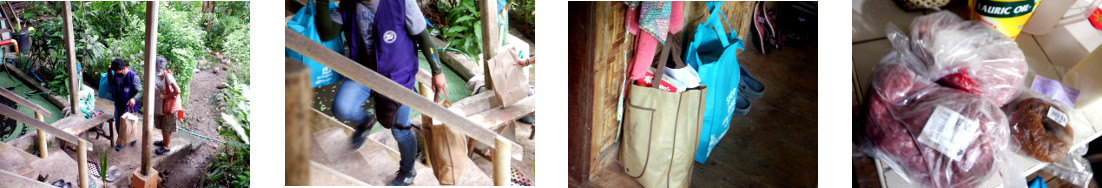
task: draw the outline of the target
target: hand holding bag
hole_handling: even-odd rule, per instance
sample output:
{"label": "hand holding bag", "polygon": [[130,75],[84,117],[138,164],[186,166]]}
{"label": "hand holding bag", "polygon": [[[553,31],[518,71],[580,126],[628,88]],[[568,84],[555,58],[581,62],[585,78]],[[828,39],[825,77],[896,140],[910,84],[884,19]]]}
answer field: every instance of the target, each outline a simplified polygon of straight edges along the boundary
{"label": "hand holding bag", "polygon": [[[697,149],[697,144],[705,101],[706,89],[704,85],[681,92],[670,92],[659,90],[657,84],[650,87],[629,84],[629,91],[624,116],[620,154],[620,161],[623,165],[625,172],[646,187],[688,187],[691,179],[693,164],[693,157]],[[665,67],[671,48],[677,42],[670,42],[661,51],[658,66]],[[658,67],[656,75],[664,75],[664,69]],[[661,76],[655,76],[652,82],[657,83],[661,81]],[[676,62],[679,57],[674,57]]]}

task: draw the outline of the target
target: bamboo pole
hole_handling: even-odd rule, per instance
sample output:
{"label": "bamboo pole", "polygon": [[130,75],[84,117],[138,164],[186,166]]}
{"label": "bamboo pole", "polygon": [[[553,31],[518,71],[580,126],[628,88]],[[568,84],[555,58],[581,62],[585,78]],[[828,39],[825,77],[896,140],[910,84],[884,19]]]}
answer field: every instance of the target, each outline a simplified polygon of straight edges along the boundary
{"label": "bamboo pole", "polygon": [[311,87],[310,72],[302,63],[288,58],[285,62],[285,124],[285,184],[288,186],[303,186],[309,184],[309,157],[311,138],[309,127],[309,122],[311,110],[311,103],[313,96],[313,91]]}
{"label": "bamboo pole", "polygon": [[77,93],[78,93],[80,86],[76,78],[80,75],[76,68],[75,48],[71,6],[71,2],[67,1],[63,3],[64,9],[65,45],[67,58],[69,66],[68,65],[69,78],[68,76],[69,84],[69,98],[71,114],[75,116],[79,116],[82,114],[79,110]]}
{"label": "bamboo pole", "polygon": [[511,174],[511,159],[508,157],[511,152],[511,145],[508,143],[512,142],[500,135],[495,138],[495,143],[496,147],[492,156],[493,169],[494,173],[493,177],[495,186],[508,186],[510,180]]}
{"label": "bamboo pole", "polygon": [[[36,129],[37,135],[37,139],[38,146],[39,156],[44,159],[48,157],[48,150],[47,141],[46,136],[47,138],[46,132],[41,129]],[[35,116],[37,120],[41,121],[44,119],[42,115],[36,112]]]}
{"label": "bamboo pole", "polygon": [[78,172],[79,188],[89,188],[89,178],[88,165],[87,161],[88,161],[87,151],[88,145],[87,147],[87,142],[82,140],[78,140],[78,148],[76,149],[78,154],[77,165],[78,163]]}
{"label": "bamboo pole", "polygon": [[[144,81],[145,88],[142,101],[143,105],[147,107],[154,107],[155,83],[155,68],[154,63],[156,55],[157,29],[158,5],[156,1],[146,2],[145,60],[143,65],[145,70]],[[151,110],[147,110],[143,115],[142,143],[141,144],[142,150],[141,173],[146,176],[150,176],[151,169],[152,145],[152,129],[154,121],[154,115]]]}
{"label": "bamboo pole", "polygon": [[487,89],[493,90],[492,80],[490,76],[491,72],[489,70],[489,60],[497,53],[497,49],[499,45],[498,25],[497,6],[497,1],[489,0],[484,0],[480,2],[481,25],[482,45],[482,64],[486,90]]}

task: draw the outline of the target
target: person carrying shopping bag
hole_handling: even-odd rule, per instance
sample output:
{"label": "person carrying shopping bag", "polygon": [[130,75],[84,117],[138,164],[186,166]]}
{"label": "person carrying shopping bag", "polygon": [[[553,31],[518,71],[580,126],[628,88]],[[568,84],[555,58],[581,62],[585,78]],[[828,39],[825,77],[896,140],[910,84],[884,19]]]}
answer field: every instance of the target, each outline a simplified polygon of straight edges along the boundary
{"label": "person carrying shopping bag", "polygon": [[[123,121],[123,115],[127,113],[138,113],[137,102],[141,97],[142,89],[141,84],[141,80],[134,72],[129,69],[128,63],[121,59],[115,58],[111,63],[109,68],[114,74],[109,79],[111,94],[114,98],[115,115],[115,126],[119,128],[120,132],[124,132],[122,126],[120,125]],[[116,142],[115,150],[118,151],[123,148],[123,142]],[[137,141],[132,141],[128,144],[133,145]],[[122,139],[125,140],[133,140],[131,139]]]}
{"label": "person carrying shopping bag", "polygon": [[[435,48],[424,17],[415,0],[341,0],[336,9],[330,11],[327,6],[316,6],[315,22],[322,40],[330,40],[342,33],[349,48],[349,58],[413,91],[418,68],[417,51],[418,45],[429,63],[432,74],[432,90],[440,96],[445,96],[447,85],[434,52]],[[351,122],[356,125],[351,140],[354,149],[363,145],[369,131],[377,121],[385,127],[390,129],[399,146],[400,158],[400,167],[394,179],[389,185],[394,186],[410,185],[417,174],[413,168],[417,147],[417,141],[411,130],[409,119],[410,108],[381,95],[350,79],[345,78],[339,87],[333,105],[333,114],[338,120]],[[375,111],[374,116],[361,107],[369,99],[373,100]],[[318,1],[318,3],[328,3],[328,1]]]}

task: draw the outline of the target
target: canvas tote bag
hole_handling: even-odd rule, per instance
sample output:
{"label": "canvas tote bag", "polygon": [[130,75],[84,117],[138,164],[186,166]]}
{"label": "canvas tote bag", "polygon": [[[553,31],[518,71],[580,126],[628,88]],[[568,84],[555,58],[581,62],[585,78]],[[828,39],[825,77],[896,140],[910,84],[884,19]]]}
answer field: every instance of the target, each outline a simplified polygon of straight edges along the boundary
{"label": "canvas tote bag", "polygon": [[739,39],[736,32],[726,32],[722,23],[727,21],[721,10],[722,2],[708,2],[711,13],[708,19],[703,23],[698,24],[694,34],[694,39],[689,44],[685,62],[697,70],[701,78],[701,83],[709,86],[710,91],[707,96],[707,101],[702,122],[701,136],[695,158],[697,162],[704,163],[712,151],[729,130],[732,115],[735,108],[737,91],[740,80],[740,67],[737,61],[737,50],[743,50],[743,42]]}
{"label": "canvas tote bag", "polygon": [[[423,130],[425,135],[427,155],[434,174],[442,185],[454,185],[461,176],[467,165],[467,144],[468,138],[457,131],[452,129],[445,125],[434,123],[430,116],[422,115]],[[439,103],[446,108],[451,106],[451,102],[446,99]]]}
{"label": "canvas tote bag", "polygon": [[[629,90],[624,117],[620,155],[620,160],[623,165],[625,172],[646,187],[688,187],[691,179],[693,160],[698,144],[701,122],[705,103],[706,89],[704,85],[681,92],[669,92],[658,89],[658,84],[647,87],[629,84]],[[663,48],[660,54],[658,63],[659,67],[665,67],[671,48],[676,43],[668,43]],[[664,68],[656,68],[656,75],[663,75]],[[660,76],[654,76],[652,83],[661,83]],[[679,57],[672,57],[676,61],[680,61]]]}

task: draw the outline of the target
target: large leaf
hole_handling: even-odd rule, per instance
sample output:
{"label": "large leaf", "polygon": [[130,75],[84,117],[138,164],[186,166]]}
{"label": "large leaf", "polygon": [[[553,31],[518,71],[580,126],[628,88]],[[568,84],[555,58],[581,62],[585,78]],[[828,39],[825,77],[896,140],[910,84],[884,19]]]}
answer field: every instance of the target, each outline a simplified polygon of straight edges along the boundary
{"label": "large leaf", "polygon": [[448,29],[447,32],[451,33],[455,33],[465,31],[469,28],[465,26],[455,26]]}
{"label": "large leaf", "polygon": [[476,19],[476,17],[471,15],[465,15],[467,16],[463,16],[455,20],[454,22],[462,22],[474,19]]}

